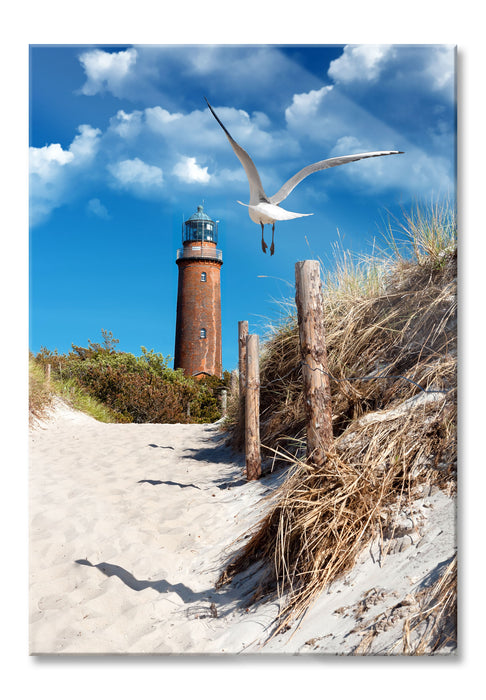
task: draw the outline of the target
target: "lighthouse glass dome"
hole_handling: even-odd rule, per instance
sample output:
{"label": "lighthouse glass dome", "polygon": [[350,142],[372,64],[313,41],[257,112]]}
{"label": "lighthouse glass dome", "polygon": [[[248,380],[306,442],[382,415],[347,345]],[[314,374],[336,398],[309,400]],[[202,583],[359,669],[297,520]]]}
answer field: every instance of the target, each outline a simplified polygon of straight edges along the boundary
{"label": "lighthouse glass dome", "polygon": [[190,217],[184,224],[182,236],[183,243],[193,241],[205,242],[207,241],[217,243],[218,237],[217,222],[213,221],[203,210],[203,206],[199,205],[197,208],[197,212]]}

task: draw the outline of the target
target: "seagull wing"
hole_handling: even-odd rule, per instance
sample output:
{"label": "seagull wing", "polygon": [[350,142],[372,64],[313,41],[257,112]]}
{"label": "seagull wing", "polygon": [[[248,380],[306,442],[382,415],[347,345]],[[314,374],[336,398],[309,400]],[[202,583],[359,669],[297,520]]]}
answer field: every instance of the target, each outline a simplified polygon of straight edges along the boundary
{"label": "seagull wing", "polygon": [[291,192],[304,178],[317,171],[333,167],[347,163],[367,158],[404,153],[400,151],[380,151],[376,152],[369,152],[326,159],[307,166],[297,173],[284,184],[276,194],[268,199],[273,204],[277,204],[286,199]]}
{"label": "seagull wing", "polygon": [[207,99],[205,99],[211,112],[224,131],[236,155],[240,161],[246,173],[249,182],[250,192],[250,204],[255,205],[262,201],[267,202],[269,201],[263,189],[259,174],[252,160],[246,151],[232,138],[230,134],[216,114]]}

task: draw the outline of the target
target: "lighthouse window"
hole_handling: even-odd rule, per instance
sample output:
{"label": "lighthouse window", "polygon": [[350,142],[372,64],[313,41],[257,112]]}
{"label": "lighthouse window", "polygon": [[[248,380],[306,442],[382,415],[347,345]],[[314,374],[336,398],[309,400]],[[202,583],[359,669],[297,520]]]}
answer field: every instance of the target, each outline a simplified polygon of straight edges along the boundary
{"label": "lighthouse window", "polygon": [[206,338],[206,330],[205,328],[201,328],[200,333],[200,338]]}
{"label": "lighthouse window", "polygon": [[206,282],[206,272],[202,272],[201,275],[201,280],[202,282]]}

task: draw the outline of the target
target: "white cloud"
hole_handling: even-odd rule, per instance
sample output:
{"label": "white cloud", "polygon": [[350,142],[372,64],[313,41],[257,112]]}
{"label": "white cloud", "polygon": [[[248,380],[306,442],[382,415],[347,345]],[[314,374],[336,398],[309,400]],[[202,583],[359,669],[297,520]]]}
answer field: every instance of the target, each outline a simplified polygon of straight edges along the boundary
{"label": "white cloud", "polygon": [[348,86],[354,90],[361,86],[365,86],[369,89],[378,84],[390,95],[400,95],[402,100],[405,93],[422,94],[432,91],[440,94],[451,102],[454,97],[454,86],[455,60],[454,47],[447,45],[428,46],[424,45],[417,46],[375,45],[346,45],[343,50],[343,54],[331,62],[327,75],[339,86]]}
{"label": "white cloud", "polygon": [[181,119],[184,116],[180,113],[176,113],[172,114],[168,111],[160,106],[145,109],[145,115],[148,126],[154,131],[158,131],[162,132],[165,130],[165,126],[171,122]]}
{"label": "white cloud", "polygon": [[318,90],[312,90],[307,93],[294,94],[292,103],[285,111],[285,116],[288,124],[296,123],[303,118],[311,117],[316,114],[326,96],[332,91],[333,86],[325,86]]}
{"label": "white cloud", "polygon": [[[455,52],[453,46],[445,45],[438,45],[434,46],[415,46],[403,47],[397,55],[397,60],[390,65],[390,72],[389,81],[398,81],[398,87],[438,101],[444,101],[449,104],[453,102],[455,97],[454,83],[455,65]],[[398,61],[399,57],[401,65]]]}
{"label": "white cloud", "polygon": [[74,180],[78,189],[85,170],[92,162],[98,152],[100,141],[100,130],[87,125],[80,125],[78,129],[79,133],[74,138],[68,150],[63,150],[60,144],[51,144],[40,148],[30,147],[29,151],[30,163],[30,215],[32,225],[40,223],[46,219],[54,209],[70,199],[74,196]]}
{"label": "white cloud", "polygon": [[111,218],[106,207],[102,204],[98,198],[94,198],[89,200],[86,208],[88,213],[98,217],[102,219],[108,220]]}
{"label": "white cloud", "polygon": [[30,174],[36,174],[45,179],[50,179],[55,175],[60,167],[73,160],[74,156],[72,152],[63,150],[60,144],[51,144],[40,148],[30,147],[29,150]]}
{"label": "white cloud", "polygon": [[[308,162],[323,158],[377,150],[403,150],[404,154],[368,159],[344,165],[331,171],[321,178],[322,188],[345,185],[375,193],[394,188],[404,196],[427,195],[453,191],[453,174],[450,170],[450,164],[442,153],[426,152],[405,136],[368,112],[342,94],[337,88],[329,96],[329,100],[308,111],[304,109],[294,110],[289,115],[289,128],[301,137],[311,140],[313,146],[307,150],[307,154],[314,152]],[[311,101],[314,107],[318,103]]]}
{"label": "white cloud", "polygon": [[83,124],[78,127],[79,134],[74,139],[70,146],[70,152],[74,155],[74,164],[81,165],[92,160],[94,156],[95,156],[99,146],[99,138],[101,134],[100,129],[91,127],[90,125]]}
{"label": "white cloud", "polygon": [[122,95],[124,85],[127,79],[131,77],[137,60],[137,51],[133,48],[127,49],[129,50],[112,53],[97,49],[85,52],[79,56],[79,60],[85,71],[87,78],[86,82],[79,91],[86,95],[94,95],[101,92],[109,91],[118,96]]}
{"label": "white cloud", "polygon": [[163,172],[161,168],[143,162],[140,158],[136,158],[123,160],[116,163],[108,165],[108,169],[115,181],[116,186],[119,186],[125,189],[132,190],[139,194],[148,193],[158,190],[163,186]]}
{"label": "white cloud", "polygon": [[332,157],[349,154],[366,152],[367,148],[356,136],[348,136],[350,135],[339,138],[335,145],[331,150],[330,155]]}
{"label": "white cloud", "polygon": [[455,55],[452,47],[448,46],[436,46],[431,50],[428,61],[425,65],[424,74],[430,81],[431,88],[438,91],[449,90],[452,97],[453,94],[455,65]]}
{"label": "white cloud", "polygon": [[[137,156],[144,160],[159,160],[165,172],[173,172],[175,166],[179,163],[182,153],[191,153],[198,164],[210,158],[214,159],[211,164],[214,171],[227,165],[232,166],[237,162],[225,135],[208,109],[194,110],[187,113],[173,112],[159,106],[129,113],[121,112],[111,119],[107,136],[110,140],[111,147],[115,149],[133,149],[133,157]],[[272,124],[266,114],[259,112],[250,115],[243,110],[227,107],[217,107],[217,112],[235,139],[259,160],[266,159],[286,153],[296,153],[297,147],[295,141],[284,132],[272,130]],[[133,142],[129,144],[120,142],[120,136],[124,137],[133,136]],[[200,173],[199,177],[207,178]]]}
{"label": "white cloud", "polygon": [[329,156],[330,150],[338,140],[344,137],[352,136],[362,142],[368,142],[371,150],[401,149],[401,137],[380,119],[371,114],[348,96],[337,86],[330,86],[317,91],[295,95],[292,103],[285,113],[289,131],[302,143],[310,142],[311,146],[306,148],[308,153],[314,151],[312,158],[316,161]]}
{"label": "white cloud", "polygon": [[265,113],[258,111],[254,111],[252,114],[252,119],[257,127],[263,129],[267,129],[271,128],[271,122],[269,118]]}
{"label": "white cloud", "polygon": [[199,166],[196,161],[196,157],[191,157],[183,156],[179,162],[174,167],[173,172],[179,179],[185,182],[192,183],[196,182],[201,183],[208,183],[211,177],[208,172],[208,168]]}
{"label": "white cloud", "polygon": [[356,81],[365,82],[377,81],[384,66],[394,54],[392,45],[347,45],[344,49],[342,56],[332,61],[328,71],[328,76],[337,82],[348,83]]}
{"label": "white cloud", "polygon": [[[232,182],[243,183],[248,185],[248,180],[245,172],[241,166],[239,166],[233,169],[224,168],[219,171],[217,180],[213,175],[212,180],[223,186],[228,184],[228,182]],[[262,173],[259,174],[263,177]]]}
{"label": "white cloud", "polygon": [[[112,53],[98,49],[85,51],[81,54],[81,64],[86,74],[86,80],[81,90],[82,94],[93,95],[102,92],[111,92],[118,97],[137,101],[137,107],[160,105],[173,112],[183,104],[193,104],[194,99],[198,100],[197,106],[205,107],[203,96],[204,92],[218,104],[241,104],[243,100],[261,104],[261,96],[265,95],[272,112],[277,114],[282,99],[287,100],[297,85],[302,92],[315,87],[318,82],[316,76],[277,47],[234,45],[164,45],[137,45],[127,51]],[[181,81],[185,87],[181,91]]]}
{"label": "white cloud", "polygon": [[[428,194],[451,193],[454,188],[454,182],[450,173],[447,159],[429,154],[411,144],[407,143],[404,147],[405,153],[368,159],[344,165],[339,170],[338,178],[346,179],[355,186],[364,188],[369,192],[383,191],[389,188],[395,188],[403,194],[416,195],[417,193]],[[354,136],[344,136],[338,140],[331,150],[331,157],[350,153],[364,152],[372,150],[367,140],[362,141]]]}
{"label": "white cloud", "polygon": [[123,138],[134,138],[139,134],[142,128],[143,112],[136,110],[131,113],[127,113],[123,110],[119,110],[110,120],[110,128],[116,133]]}
{"label": "white cloud", "polygon": [[[298,151],[298,146],[292,137],[285,131],[278,131],[274,129],[269,119],[262,113],[254,113],[251,117],[245,110],[228,107],[216,107],[215,111],[235,140],[255,159],[260,161],[270,158],[281,158],[283,154],[292,154]],[[229,154],[231,162],[235,162],[231,147],[228,151],[228,143],[225,135],[209,111],[205,110],[200,117],[201,128],[204,129],[204,139],[198,139],[199,147],[201,147],[201,142],[206,152],[210,149],[214,152],[221,151],[222,155]]]}
{"label": "white cloud", "polygon": [[453,99],[454,51],[448,46],[365,46],[345,46],[341,56],[331,63],[327,76],[336,81],[333,85],[295,95],[285,113],[288,129],[315,161],[327,157],[374,150],[402,150],[406,154],[366,160],[344,166],[329,176],[327,182],[349,183],[375,192],[395,188],[405,196],[428,196],[454,192],[454,138],[451,105]]}
{"label": "white cloud", "polygon": [[62,169],[66,166],[75,167],[81,165],[87,161],[92,159],[96,153],[99,143],[99,137],[101,133],[100,129],[95,129],[88,125],[80,125],[78,128],[79,134],[75,136],[68,150],[63,150],[60,144],[51,144],[40,148],[30,147],[29,152],[30,173],[38,175],[43,179],[48,180],[57,177]]}

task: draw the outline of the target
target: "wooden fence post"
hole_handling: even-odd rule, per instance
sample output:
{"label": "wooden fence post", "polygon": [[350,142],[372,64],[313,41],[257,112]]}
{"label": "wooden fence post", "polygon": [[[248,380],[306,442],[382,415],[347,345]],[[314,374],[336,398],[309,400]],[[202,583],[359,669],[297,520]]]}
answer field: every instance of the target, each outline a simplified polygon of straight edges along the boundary
{"label": "wooden fence post", "polygon": [[246,463],[247,480],[254,480],[260,478],[261,474],[259,407],[260,380],[259,373],[259,336],[252,334],[247,336],[246,345],[246,388],[245,415],[246,419],[245,434],[245,441]]}
{"label": "wooden fence post", "polygon": [[305,402],[307,421],[307,458],[315,465],[323,464],[333,439],[332,426],[332,412],[330,382],[328,374],[327,355],[322,307],[322,294],[319,261],[307,260],[295,263],[296,297],[301,352]]}
{"label": "wooden fence post", "polygon": [[246,339],[248,335],[248,321],[238,321],[238,337],[239,359],[239,404],[240,424],[243,430],[245,429],[245,402],[246,380]]}
{"label": "wooden fence post", "polygon": [[51,365],[49,362],[45,367],[45,378],[47,383],[50,383],[51,375]]}

